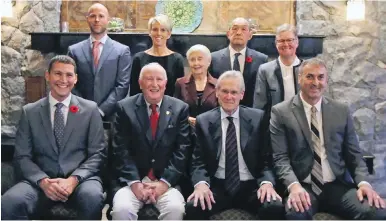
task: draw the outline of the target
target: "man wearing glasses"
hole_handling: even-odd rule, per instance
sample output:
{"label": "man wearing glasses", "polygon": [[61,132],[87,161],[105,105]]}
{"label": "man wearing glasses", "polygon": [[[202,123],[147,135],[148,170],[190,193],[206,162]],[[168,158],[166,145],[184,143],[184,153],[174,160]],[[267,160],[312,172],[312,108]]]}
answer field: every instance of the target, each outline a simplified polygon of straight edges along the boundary
{"label": "man wearing glasses", "polygon": [[277,28],[276,35],[276,47],[279,54],[278,58],[270,62],[264,64],[260,66],[257,76],[254,95],[253,107],[264,110],[267,115],[270,115],[271,109],[272,106],[285,100],[288,100],[297,94],[299,88],[297,83],[298,69],[302,61],[296,56],[296,50],[298,46],[298,41],[297,30],[295,26],[287,24],[283,24]]}

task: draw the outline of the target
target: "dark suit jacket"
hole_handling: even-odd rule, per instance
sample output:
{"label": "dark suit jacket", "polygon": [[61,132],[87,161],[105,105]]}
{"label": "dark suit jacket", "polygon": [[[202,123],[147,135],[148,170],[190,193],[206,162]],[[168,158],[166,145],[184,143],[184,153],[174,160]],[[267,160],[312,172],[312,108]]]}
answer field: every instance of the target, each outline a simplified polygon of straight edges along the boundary
{"label": "dark suit jacket", "polygon": [[[221,118],[220,107],[217,108],[199,115],[196,120],[196,143],[193,154],[192,167],[191,172],[192,184],[194,185],[201,181],[205,181],[210,184],[211,179],[213,178],[218,168],[219,160],[222,147],[222,137]],[[264,113],[263,111],[242,106],[241,105],[239,110],[240,120],[240,143],[243,157],[247,167],[250,172],[254,177],[259,185],[263,181],[269,181],[274,184],[274,177],[267,160],[267,157],[265,148],[262,144],[263,139],[262,135],[266,127],[262,124]]]}
{"label": "dark suit jacket", "polygon": [[157,131],[155,140],[152,139],[148,110],[142,93],[124,99],[118,103],[116,118],[114,124],[114,133],[113,144],[114,158],[113,163],[116,169],[115,173],[115,183],[112,184],[115,192],[119,187],[127,185],[127,182],[140,180],[147,175],[148,171],[152,168],[157,179],[163,178],[173,186],[178,182],[180,177],[186,171],[186,154],[190,145],[189,126],[188,119],[189,113],[187,104],[175,98],[165,95],[162,100]]}
{"label": "dark suit jacket", "polygon": [[73,105],[79,108],[78,112],[74,113],[69,110],[64,133],[64,145],[60,150],[57,146],[50,117],[50,108],[48,98],[44,98],[34,103],[27,104],[23,107],[18,129],[16,136],[14,159],[17,170],[20,171],[23,178],[33,184],[37,185],[37,181],[45,177],[58,178],[56,177],[66,178],[72,175],[76,175],[81,177],[81,181],[88,179],[96,179],[101,181],[99,175],[106,156],[106,151],[104,143],[104,134],[102,121],[95,102],[89,101],[73,95],[69,106]]}
{"label": "dark suit jacket", "polygon": [[175,84],[175,88],[174,97],[175,97],[187,103],[189,107],[190,116],[196,117],[198,115],[202,113],[210,110],[214,108],[218,105],[217,99],[215,91],[215,87],[217,80],[208,73],[206,86],[205,86],[201,100],[201,107],[199,111],[198,108],[197,92],[194,77],[190,75],[180,78],[178,78]]}
{"label": "dark suit jacket", "polygon": [[108,37],[102,51],[97,68],[95,70],[93,59],[90,38],[70,46],[68,50],[68,55],[74,59],[77,65],[78,81],[74,88],[73,93],[86,99],[95,101],[103,112],[107,118],[113,114],[116,103],[127,95],[129,90],[131,67],[131,57],[129,47],[113,40]]}
{"label": "dark suit jacket", "polygon": [[[282,74],[278,58],[274,60],[260,66],[258,73],[255,87],[254,92],[254,98],[253,107],[264,110],[266,114],[270,114],[272,106],[276,105],[284,100],[284,87]],[[297,94],[299,90],[298,79],[298,73],[301,62],[299,65],[293,67],[293,74],[295,94]]]}
{"label": "dark suit jacket", "polygon": [[[313,150],[310,130],[299,93],[290,100],[277,104],[272,108],[270,129],[273,152],[273,157],[276,174],[286,187],[296,181],[303,181],[311,172],[313,164]],[[338,102],[328,98],[323,98],[322,105],[323,133],[327,157],[330,166],[337,179],[345,183],[351,182],[347,179],[346,172],[347,168],[356,184],[364,180],[367,173],[366,167],[361,157],[358,141],[349,108],[344,104]]]}
{"label": "dark suit jacket", "polygon": [[[268,61],[268,56],[264,54],[254,50],[247,47],[246,52],[246,57],[252,57],[252,63],[245,62],[244,67],[243,75],[246,88],[245,92],[244,97],[240,104],[250,107],[252,107],[253,103],[253,99],[256,80],[256,76],[260,65]],[[229,47],[220,50],[212,53],[212,59],[211,64],[208,71],[211,73],[214,78],[217,78],[226,71],[231,70],[231,63]]]}

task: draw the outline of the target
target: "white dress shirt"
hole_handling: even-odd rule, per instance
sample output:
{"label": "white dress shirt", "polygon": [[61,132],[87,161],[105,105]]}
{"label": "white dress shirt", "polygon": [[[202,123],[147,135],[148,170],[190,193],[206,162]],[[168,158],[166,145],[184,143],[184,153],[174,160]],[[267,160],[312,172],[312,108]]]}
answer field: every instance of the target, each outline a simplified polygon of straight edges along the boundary
{"label": "white dress shirt", "polygon": [[246,56],[246,47],[239,52],[235,50],[229,45],[230,57],[231,63],[231,67],[233,71],[233,66],[235,58],[235,54],[237,53],[241,53],[242,54],[238,56],[238,60],[240,65],[240,72],[243,73],[244,69],[245,60]]}
{"label": "white dress shirt", "polygon": [[284,100],[288,100],[292,98],[295,94],[295,79],[293,73],[293,67],[299,65],[300,63],[300,61],[297,56],[294,61],[290,66],[286,66],[286,65],[282,63],[280,56],[278,58],[280,66],[283,79],[284,93]]}
{"label": "white dress shirt", "polygon": [[[108,37],[107,33],[106,35],[99,40],[102,43],[100,44],[99,45],[99,53],[98,57],[99,59],[103,50],[103,46],[104,46]],[[92,50],[93,46],[93,42],[97,40],[92,36],[90,34],[90,46]]]}
{"label": "white dress shirt", "polygon": [[[54,118],[56,107],[55,105],[60,102],[53,97],[52,96],[50,91],[49,95],[48,100],[49,98],[50,112],[50,117],[51,121],[52,129],[54,128]],[[66,99],[61,102],[64,106],[61,109],[62,112],[64,117],[64,125],[66,125],[68,114],[71,98],[72,94],[70,92],[70,94]]]}

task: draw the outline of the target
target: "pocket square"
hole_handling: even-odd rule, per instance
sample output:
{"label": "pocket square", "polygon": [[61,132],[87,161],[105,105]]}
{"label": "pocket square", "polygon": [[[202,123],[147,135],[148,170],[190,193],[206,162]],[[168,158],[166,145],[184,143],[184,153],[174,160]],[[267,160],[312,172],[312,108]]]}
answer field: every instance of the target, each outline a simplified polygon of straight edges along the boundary
{"label": "pocket square", "polygon": [[167,128],[174,128],[174,125],[168,125]]}

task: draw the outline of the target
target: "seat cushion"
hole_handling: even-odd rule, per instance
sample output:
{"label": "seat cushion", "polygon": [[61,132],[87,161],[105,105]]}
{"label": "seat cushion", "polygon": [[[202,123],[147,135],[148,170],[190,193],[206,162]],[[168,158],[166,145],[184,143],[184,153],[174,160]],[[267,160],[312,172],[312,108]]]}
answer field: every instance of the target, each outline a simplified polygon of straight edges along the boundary
{"label": "seat cushion", "polygon": [[322,212],[318,212],[320,213],[316,213],[313,217],[313,220],[341,220],[343,219],[337,216],[329,213]]}
{"label": "seat cushion", "polygon": [[71,208],[70,208],[63,203],[60,203],[56,204],[50,209],[48,215],[47,213],[48,218],[52,219],[65,220],[72,219],[76,219],[77,217],[77,212],[75,209]]}
{"label": "seat cushion", "polygon": [[216,214],[215,214],[210,217],[210,220],[256,220],[257,218],[256,216],[244,210],[238,209],[229,209]]}
{"label": "seat cushion", "polygon": [[153,204],[145,204],[142,209],[139,210],[138,215],[138,220],[158,220],[159,212]]}

